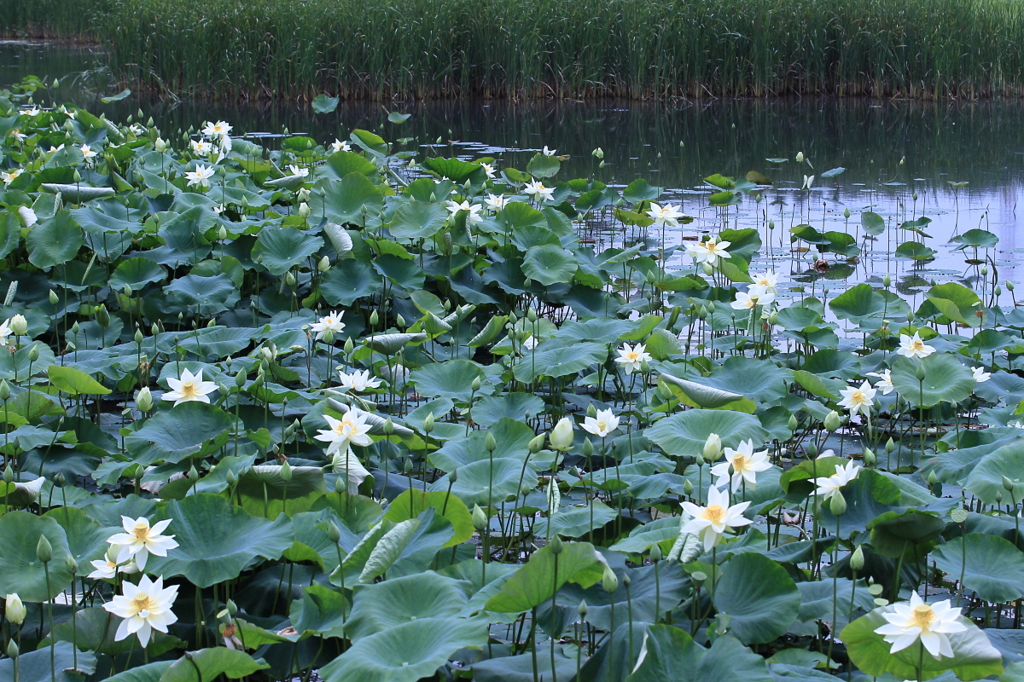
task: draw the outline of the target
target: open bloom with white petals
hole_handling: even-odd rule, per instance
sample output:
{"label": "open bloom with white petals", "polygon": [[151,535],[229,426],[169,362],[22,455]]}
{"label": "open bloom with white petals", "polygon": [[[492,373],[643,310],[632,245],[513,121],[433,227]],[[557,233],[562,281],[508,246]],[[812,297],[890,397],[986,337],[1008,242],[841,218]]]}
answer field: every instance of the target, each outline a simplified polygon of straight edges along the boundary
{"label": "open bloom with white petals", "polygon": [[678,227],[679,223],[678,219],[684,215],[674,204],[667,204],[663,206],[652,202],[647,214],[653,220],[655,226],[666,225]]}
{"label": "open bloom with white petals", "polygon": [[845,466],[837,467],[835,471],[831,476],[825,477],[818,477],[814,479],[814,483],[818,486],[815,493],[827,501],[834,496],[841,494],[841,489],[856,478],[861,468],[855,462],[851,460]]}
{"label": "open bloom with white petals", "polygon": [[493,180],[496,176],[496,169],[491,165],[486,163],[482,163],[481,166],[484,170],[486,177]]}
{"label": "open bloom with white petals", "polygon": [[644,344],[639,343],[631,347],[628,343],[624,343],[622,347],[616,351],[620,356],[615,358],[615,362],[620,364],[627,375],[631,374],[635,371],[640,371],[644,362],[650,362],[652,356],[646,352],[646,348]]}
{"label": "open bloom with white petals", "polygon": [[985,371],[985,367],[971,367],[972,375],[976,382],[977,383],[982,383],[988,381],[991,377],[991,373]]}
{"label": "open bloom with white petals", "polygon": [[336,138],[334,142],[330,145],[330,149],[332,153],[336,153],[342,151],[351,151],[351,146],[348,142],[341,141]]}
{"label": "open bloom with white petals", "polygon": [[289,173],[293,176],[307,177],[309,174],[309,169],[301,167],[294,165],[288,165],[288,169]]}
{"label": "open bloom with white petals", "polygon": [[105,610],[123,619],[115,635],[115,641],[121,641],[133,634],[137,634],[141,645],[146,647],[154,630],[166,633],[169,625],[175,623],[178,619],[170,609],[177,595],[178,586],[163,588],[163,577],[153,581],[147,576],[143,576],[138,585],[126,581],[122,583],[123,594],[114,596],[112,601],[103,605]]}
{"label": "open bloom with white petals", "polygon": [[603,438],[607,436],[618,428],[620,422],[620,418],[616,416],[611,409],[606,410],[598,410],[595,417],[585,417],[582,427],[584,430],[596,436]]}
{"label": "open bloom with white petals", "polygon": [[728,241],[718,241],[714,236],[710,236],[706,241],[698,242],[687,247],[687,253],[694,258],[697,263],[707,263],[713,267],[717,264],[719,259],[727,259],[732,257],[726,249],[732,244]]}
{"label": "open bloom with white petals", "polygon": [[202,134],[212,138],[215,138],[229,135],[233,127],[225,121],[218,121],[215,123],[207,121],[202,129]]}
{"label": "open bloom with white petals", "polygon": [[752,523],[742,515],[751,502],[743,502],[739,504],[730,506],[728,493],[719,490],[713,486],[708,489],[707,507],[701,507],[689,502],[682,502],[683,509],[692,516],[691,520],[682,526],[681,531],[688,533],[696,533],[700,535],[706,552],[717,545],[724,533],[730,528],[740,527]]}
{"label": "open bloom with white petals", "polygon": [[767,270],[765,273],[752,275],[754,282],[748,286],[747,293],[751,295],[756,294],[760,296],[771,295],[773,299],[778,296],[778,277],[774,270]]}
{"label": "open bloom with white petals", "polygon": [[339,369],[339,379],[341,387],[348,391],[362,392],[368,389],[373,389],[378,388],[381,384],[381,380],[370,376],[369,370],[355,371],[349,374]]}
{"label": "open bloom with white petals", "polygon": [[14,138],[17,143],[21,143],[25,140],[26,136],[20,132],[20,129],[15,128],[8,133],[9,136]]}
{"label": "open bloom with white petals", "polygon": [[167,377],[167,382],[171,390],[162,395],[162,400],[169,401],[174,401],[174,406],[184,402],[194,401],[203,402],[209,404],[210,400],[207,395],[217,390],[217,383],[210,381],[204,381],[202,377],[203,369],[194,375],[187,369],[183,369],[180,378]]}
{"label": "open bloom with white petals", "polygon": [[543,147],[542,154],[545,156],[549,156],[547,157],[553,156],[556,154],[557,150],[553,149],[549,149],[546,145]]}
{"label": "open bloom with white petals", "polygon": [[843,399],[837,404],[841,407],[848,409],[851,415],[862,414],[869,415],[873,405],[873,401],[877,391],[872,387],[868,381],[864,381],[860,387],[849,387],[841,390],[840,393]]}
{"label": "open bloom with white petals", "polygon": [[6,338],[13,334],[13,330],[10,327],[10,319],[5,319],[0,325],[0,344],[6,343]]}
{"label": "open bloom with white petals", "polygon": [[326,332],[329,331],[333,334],[338,334],[342,332],[346,325],[340,320],[344,312],[331,311],[327,315],[320,318],[318,322],[310,325],[310,330],[315,333],[315,338],[321,341],[325,336]]}
{"label": "open bloom with white petals", "polygon": [[186,172],[185,176],[188,180],[188,186],[200,186],[206,188],[210,187],[209,179],[213,177],[215,171],[213,166],[205,166],[202,164],[196,164],[195,171]]}
{"label": "open bloom with white petals", "polygon": [[890,655],[909,647],[919,639],[926,650],[936,659],[954,656],[947,634],[965,632],[967,626],[957,620],[961,611],[952,608],[949,600],[927,605],[917,593],[912,592],[909,604],[901,603],[894,604],[891,612],[882,614],[888,623],[875,629],[874,633],[883,635],[886,642],[891,644]]}
{"label": "open bloom with white petals", "polygon": [[19,168],[18,169],[14,169],[8,172],[0,172],[0,180],[3,181],[5,186],[9,185],[21,175],[25,171]]}
{"label": "open bloom with white petals", "polygon": [[485,201],[486,206],[490,209],[496,212],[504,209],[509,204],[509,197],[502,195],[496,195],[489,193]]}
{"label": "open bloom with white petals", "polygon": [[546,187],[538,180],[527,182],[524,188],[524,193],[533,197],[538,203],[542,201],[549,201],[553,200],[553,195],[554,189]]}
{"label": "open bloom with white petals", "polygon": [[921,338],[917,331],[913,337],[903,334],[900,335],[900,346],[896,352],[900,355],[910,358],[924,358],[935,352],[935,347],[926,344]]}
{"label": "open bloom with white petals", "polygon": [[885,369],[880,372],[869,372],[865,375],[880,378],[874,385],[874,388],[881,391],[883,395],[888,395],[895,390],[895,388],[892,382],[891,373],[891,369]]}
{"label": "open bloom with white petals", "polygon": [[125,564],[118,565],[117,558],[123,548],[118,545],[111,545],[108,549],[103,559],[98,560],[94,560],[90,562],[94,570],[87,577],[90,579],[98,579],[111,580],[115,578],[116,573],[131,574],[140,572],[134,558],[128,560]]}
{"label": "open bloom with white petals", "polygon": [[85,144],[80,146],[80,150],[84,157],[86,161],[90,161],[96,157],[97,153],[95,150],[91,149],[89,145]]}
{"label": "open bloom with white petals", "polygon": [[479,214],[482,208],[480,205],[472,204],[468,199],[461,202],[457,202],[453,200],[447,200],[446,205],[447,209],[452,216],[456,215],[461,211],[467,211],[467,222],[471,225],[481,222],[484,219]]}
{"label": "open bloom with white petals", "polygon": [[173,535],[163,535],[162,533],[170,523],[170,519],[162,520],[151,526],[148,519],[141,517],[134,519],[122,515],[122,526],[126,532],[114,534],[108,538],[107,543],[121,547],[116,560],[118,564],[127,563],[130,559],[134,559],[136,564],[140,570],[144,570],[150,555],[165,557],[168,550],[178,547]]}
{"label": "open bloom with white petals", "polygon": [[339,420],[327,415],[323,415],[330,428],[325,430],[318,430],[318,435],[314,437],[319,441],[329,443],[327,454],[331,455],[354,444],[364,446],[372,445],[372,440],[369,435],[369,426],[367,422],[368,413],[356,408],[352,408]]}
{"label": "open bloom with white petals", "polygon": [[751,489],[756,488],[756,474],[771,469],[767,449],[757,452],[753,452],[753,441],[745,440],[739,444],[737,449],[725,447],[725,460],[711,467],[711,473],[719,478],[714,484],[719,487],[729,483],[731,469],[731,488],[733,492],[737,492],[745,480]]}
{"label": "open bloom with white petals", "polygon": [[19,113],[22,115],[32,117],[37,116],[41,111],[38,106],[33,105],[32,107],[21,109]]}
{"label": "open bloom with white petals", "polygon": [[748,310],[753,308],[758,305],[767,305],[771,303],[775,300],[775,295],[768,293],[762,293],[749,291],[745,292],[737,292],[735,300],[731,304],[732,308],[738,310]]}

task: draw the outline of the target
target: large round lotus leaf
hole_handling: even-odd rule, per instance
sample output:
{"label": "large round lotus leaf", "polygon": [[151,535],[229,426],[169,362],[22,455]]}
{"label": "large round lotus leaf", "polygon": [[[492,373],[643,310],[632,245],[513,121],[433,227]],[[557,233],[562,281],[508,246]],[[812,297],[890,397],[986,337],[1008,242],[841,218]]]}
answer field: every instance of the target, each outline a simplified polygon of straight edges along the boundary
{"label": "large round lotus leaf", "polygon": [[700,409],[693,409],[666,417],[645,431],[645,435],[663,448],[670,456],[694,456],[701,453],[709,435],[713,433],[720,435],[724,447],[736,447],[744,440],[753,440],[755,448],[759,448],[766,440],[767,434],[756,417],[751,415],[737,412]]}
{"label": "large round lotus leaf", "polygon": [[432,571],[390,579],[379,583],[355,586],[352,609],[346,629],[349,638],[354,642],[373,634],[416,620],[426,618],[445,618],[457,615],[466,603],[471,584],[448,577],[443,577]]}
{"label": "large round lotus leaf", "polygon": [[320,677],[329,682],[413,682],[431,676],[459,650],[466,648],[482,648],[487,641],[487,628],[485,623],[470,620],[450,618],[425,618],[401,624],[389,629],[369,636],[355,643],[350,649],[320,670]]}
{"label": "large round lotus leaf", "polygon": [[717,584],[713,598],[719,614],[726,614],[731,617],[729,624],[734,635],[747,644],[767,643],[784,634],[799,612],[801,601],[800,593],[795,583],[782,566],[761,554],[745,553],[731,558],[724,566],[724,574]]}
{"label": "large round lotus leaf", "polygon": [[920,641],[894,654],[889,653],[891,646],[874,630],[887,623],[882,613],[892,612],[893,606],[879,607],[851,623],[842,630],[839,637],[846,645],[850,659],[862,673],[871,676],[879,676],[887,672],[899,679],[918,679],[918,664],[923,662],[923,671],[926,678],[934,677],[947,670],[952,670],[960,680],[967,682],[992,675],[998,676],[1003,670],[1001,653],[990,643],[984,632],[968,619],[961,617],[957,620],[966,627],[965,632],[947,634],[954,656],[937,659],[926,652],[922,658]]}
{"label": "large round lotus leaf", "polygon": [[474,422],[485,428],[490,427],[501,419],[506,418],[524,422],[542,412],[544,408],[544,402],[540,397],[529,393],[513,392],[492,396],[486,396],[474,404],[472,411],[472,418]]}
{"label": "large round lotus leaf", "polygon": [[592,500],[584,507],[563,507],[555,515],[545,519],[537,520],[533,530],[534,534],[541,537],[551,537],[556,534],[564,538],[578,538],[591,532],[600,529],[620,515],[618,511],[597,500]]}
{"label": "large round lotus leaf", "polygon": [[348,610],[347,601],[342,593],[317,584],[303,588],[300,598],[293,601],[289,613],[293,628],[300,634],[311,633],[318,634],[324,637],[345,637],[345,618]]}
{"label": "large round lotus leaf", "polygon": [[[971,470],[964,483],[965,489],[987,504],[1006,503],[1018,503],[1024,500],[1024,450],[1024,441],[1016,439],[987,453]],[[1012,483],[1012,490],[1008,491],[1003,486],[1004,477]]]}
{"label": "large round lotus leaf", "polygon": [[205,682],[216,679],[221,675],[231,679],[243,678],[269,666],[265,663],[256,661],[243,651],[218,646],[193,652],[179,659],[166,669],[160,678],[160,682]]}
{"label": "large round lotus leaf", "polygon": [[448,212],[441,204],[413,201],[404,204],[395,212],[392,222],[389,227],[392,236],[398,239],[424,239],[432,236],[442,228],[448,216]]}
{"label": "large round lotus leaf", "polygon": [[675,395],[680,402],[694,407],[709,409],[721,409],[752,413],[756,410],[756,405],[751,401],[740,394],[734,393],[693,381],[662,373],[659,378]]}
{"label": "large round lotus leaf", "polygon": [[537,551],[504,584],[499,592],[486,602],[486,610],[508,613],[525,612],[549,600],[558,589],[567,582],[573,582],[586,589],[602,579],[607,562],[590,543],[565,543],[561,554],[556,558],[548,544]]}
{"label": "large round lotus leaf", "polygon": [[927,300],[943,315],[957,322],[973,327],[979,326],[982,319],[977,313],[984,311],[984,307],[977,293],[958,283],[951,282],[932,287],[926,294]]}
{"label": "large round lotus leaf", "polygon": [[466,360],[448,360],[450,361],[432,363],[412,372],[410,380],[415,383],[418,393],[430,397],[445,396],[454,400],[468,402],[473,394],[472,385],[475,379],[483,381],[486,377],[483,371],[473,362]]}
{"label": "large round lotus leaf", "polygon": [[321,291],[327,303],[332,306],[350,306],[358,299],[370,296],[382,287],[380,278],[374,274],[371,265],[352,259],[346,259],[333,266],[321,279]]}
{"label": "large round lotus leaf", "polygon": [[45,517],[54,519],[64,528],[70,552],[80,567],[87,567],[90,561],[102,558],[109,546],[107,539],[114,533],[124,532],[121,527],[103,527],[98,523],[90,518],[79,508],[68,506],[61,506],[46,512]]}
{"label": "large round lotus leaf", "polygon": [[829,302],[829,307],[838,318],[860,323],[866,318],[874,316],[883,316],[892,318],[904,315],[910,308],[898,295],[891,292],[874,290],[870,284],[862,283],[847,290]]}
{"label": "large round lotus leaf", "polygon": [[[973,377],[970,369],[962,364],[953,355],[942,353],[935,353],[922,359],[899,358],[893,365],[891,373],[893,385],[900,395],[916,407],[931,407],[943,402],[956,403],[966,400],[972,393],[977,383]],[[923,367],[924,371],[923,381],[917,378],[918,367]]]}
{"label": "large round lotus leaf", "polygon": [[496,504],[520,494],[521,490],[526,491],[532,490],[537,484],[537,474],[534,468],[519,460],[507,458],[493,460],[493,465],[486,459],[473,462],[458,468],[457,481],[452,485],[450,473],[434,482],[429,489],[433,491],[447,491],[450,485],[453,494],[458,496],[466,505],[477,504],[483,506],[489,503]]}
{"label": "large round lotus leaf", "polygon": [[148,283],[161,281],[166,278],[167,274],[163,267],[148,258],[139,257],[122,260],[118,265],[110,277],[109,284],[113,290],[121,290],[127,285],[138,291]]}
{"label": "large round lotus leaf", "polygon": [[461,499],[446,492],[423,492],[412,488],[400,494],[390,505],[383,518],[395,522],[413,519],[428,508],[432,508],[452,524],[455,534],[444,546],[452,547],[471,539],[475,530],[469,509]]}
{"label": "large round lotus leaf", "polygon": [[904,511],[888,511],[880,515],[868,524],[872,546],[877,553],[894,558],[898,557],[920,545],[928,542],[938,536],[946,526],[945,521],[936,515],[910,508]]}
{"label": "large round lotus leaf", "polygon": [[428,336],[424,333],[388,333],[390,334],[372,335],[364,341],[372,350],[388,355],[393,355],[406,346],[412,344],[419,344],[426,340]]}
{"label": "large round lotus leaf", "polygon": [[84,241],[83,230],[74,220],[69,211],[60,211],[51,219],[42,221],[30,231],[26,239],[29,261],[38,268],[47,268],[67,262],[76,256]]}
{"label": "large round lotus leaf", "polygon": [[574,375],[593,365],[604,363],[608,355],[607,345],[590,342],[572,342],[550,341],[542,344],[542,346],[526,354],[516,362],[513,369],[516,379],[528,383],[532,382],[539,377],[557,378]]}
{"label": "large round lotus leaf", "polygon": [[523,271],[526,276],[546,286],[558,283],[568,283],[579,268],[574,256],[560,246],[549,244],[531,247],[526,253],[523,263]]}
{"label": "large round lotus leaf", "polygon": [[307,258],[324,246],[323,238],[309,235],[295,228],[264,226],[252,251],[252,259],[264,266],[271,274],[280,276],[295,266],[305,262]]}
{"label": "large round lotus leaf", "polygon": [[783,399],[789,392],[787,384],[791,382],[792,375],[768,360],[734,356],[729,358],[719,367],[715,367],[710,376],[699,378],[700,383],[726,391],[740,394],[757,402],[775,404]]}
{"label": "large round lotus leaf", "polygon": [[234,424],[233,418],[218,408],[198,402],[187,402],[173,408],[163,409],[145,422],[144,426],[125,438],[126,447],[137,463],[148,465],[159,461],[176,462],[203,452],[203,443],[221,436],[225,441]]}
{"label": "large round lotus leaf", "polygon": [[976,592],[985,601],[996,603],[1011,601],[1024,597],[1024,554],[1010,542],[1001,537],[976,533],[970,533],[940,546],[930,556],[940,570],[946,573],[950,581],[958,581],[963,571],[963,583],[965,587]]}
{"label": "large round lotus leaf", "polygon": [[627,682],[770,682],[774,679],[768,670],[764,657],[756,654],[733,637],[725,636],[716,638],[709,650],[695,643],[685,630],[673,626],[659,625],[648,626],[643,641],[647,654],[636,666]]}
{"label": "large round lotus leaf", "polygon": [[243,569],[263,559],[277,560],[293,543],[293,534],[290,521],[283,517],[274,522],[251,516],[222,497],[210,494],[197,494],[180,501],[171,501],[157,513],[155,520],[172,519],[165,533],[173,535],[180,546],[169,552],[167,558],[151,557],[146,569],[157,575],[167,577],[183,575],[194,584],[203,588],[237,577]]}
{"label": "large round lotus leaf", "polygon": [[[13,511],[0,516],[0,593],[5,594],[17,593],[24,602],[41,602],[49,600],[59,594],[71,584],[73,577],[65,562],[70,553],[65,530],[52,518],[38,516],[22,511]],[[41,536],[45,536],[52,547],[52,559],[49,563],[49,589],[47,583],[46,568],[37,555],[37,546]]]}
{"label": "large round lotus leaf", "polygon": [[321,467],[290,467],[290,476],[286,480],[283,467],[279,465],[259,465],[246,470],[238,477],[236,491],[241,507],[253,515],[274,519],[281,513],[293,514],[307,511],[316,499],[327,491]]}
{"label": "large round lotus leaf", "polygon": [[497,446],[490,454],[485,447],[487,432],[473,429],[468,437],[450,440],[440,449],[429,456],[429,460],[432,465],[448,472],[458,468],[462,468],[473,462],[487,462],[492,459],[496,461],[504,459],[511,459],[521,464],[525,460],[529,452],[529,442],[536,436],[527,424],[503,417],[488,430],[494,438]]}

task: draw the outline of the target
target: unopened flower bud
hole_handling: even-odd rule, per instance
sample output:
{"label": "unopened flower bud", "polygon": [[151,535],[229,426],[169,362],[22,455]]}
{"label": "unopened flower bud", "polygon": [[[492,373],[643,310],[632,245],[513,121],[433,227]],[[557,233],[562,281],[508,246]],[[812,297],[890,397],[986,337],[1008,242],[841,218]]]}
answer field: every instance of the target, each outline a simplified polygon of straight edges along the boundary
{"label": "unopened flower bud", "polygon": [[37,558],[44,563],[51,561],[53,556],[52,548],[51,544],[45,535],[40,535],[36,549]]}
{"label": "unopened flower bud", "polygon": [[430,412],[424,420],[422,427],[423,431],[428,434],[433,431],[435,422],[435,418],[433,412]]}
{"label": "unopened flower bud", "polygon": [[862,545],[859,544],[851,556],[849,564],[853,571],[859,571],[863,569],[865,563],[865,559]]}
{"label": "unopened flower bud", "polygon": [[528,447],[531,454],[535,454],[539,452],[543,448],[545,440],[545,434],[539,434],[532,439],[529,443]]}
{"label": "unopened flower bud", "polygon": [[839,429],[842,423],[840,416],[834,409],[828,413],[823,421],[823,425],[828,431],[833,432]]}
{"label": "unopened flower bud", "polygon": [[839,517],[847,511],[847,502],[842,494],[834,494],[829,501],[829,508],[832,514]]}
{"label": "unopened flower bud", "polygon": [[293,472],[291,466],[286,459],[281,466],[280,474],[283,481],[288,482],[293,478]]}
{"label": "unopened flower bud", "polygon": [[149,387],[143,387],[136,392],[135,397],[136,405],[141,412],[149,412],[154,406],[154,402]]}
{"label": "unopened flower bud", "polygon": [[864,462],[868,466],[872,466],[877,462],[877,458],[874,452],[869,447],[865,447],[862,454]]}
{"label": "unopened flower bud", "polygon": [[59,299],[55,291],[50,290],[48,296],[50,304],[55,306],[59,303]]}
{"label": "unopened flower bud", "polygon": [[372,327],[376,327],[379,322],[379,313],[375,310],[370,313],[369,322]]}
{"label": "unopened flower bud", "polygon": [[585,600],[581,600],[577,610],[581,618],[581,619],[585,619],[589,611],[588,605]]}
{"label": "unopened flower bud", "polygon": [[474,505],[471,516],[473,524],[477,531],[483,530],[487,525],[487,517],[482,509],[478,505]]}
{"label": "unopened flower bud", "polygon": [[594,403],[590,403],[586,410],[586,417],[596,418],[597,413],[597,409]]}
{"label": "unopened flower bud", "polygon": [[26,319],[22,314],[17,314],[11,317],[9,324],[10,331],[17,336],[23,336],[28,334],[28,324]]}
{"label": "unopened flower bud", "polygon": [[[1002,485],[1005,490],[1012,492],[1014,488],[1014,484],[1012,480],[1007,477],[1008,476],[1002,475]],[[930,473],[934,475],[934,470]]]}
{"label": "unopened flower bud", "polygon": [[559,451],[566,451],[572,446],[574,438],[574,432],[571,420],[567,417],[563,417],[557,423],[550,433],[549,442],[552,448]]}
{"label": "unopened flower bud", "polygon": [[592,442],[589,437],[585,437],[582,449],[583,454],[585,457],[589,457],[593,455],[594,451],[594,447]]}
{"label": "unopened flower bud", "polygon": [[684,494],[688,497],[692,496],[694,490],[694,486],[692,482],[688,479],[684,482],[683,491],[684,489]]}
{"label": "unopened flower bud", "polygon": [[497,448],[497,443],[495,437],[490,431],[486,433],[484,447],[489,452],[494,452]]}
{"label": "unopened flower bud", "polygon": [[723,454],[723,448],[720,436],[716,433],[709,434],[703,447],[702,454],[703,458],[708,461],[715,461]]}
{"label": "unopened flower bud", "polygon": [[329,258],[325,255],[318,261],[317,268],[319,272],[323,273],[327,272],[330,268],[330,263]]}
{"label": "unopened flower bud", "polygon": [[604,569],[602,580],[602,586],[605,591],[610,594],[617,591],[619,582],[617,577],[612,569],[606,565]]}
{"label": "unopened flower bud", "polygon": [[548,543],[550,547],[551,551],[553,555],[557,556],[563,552],[564,548],[564,543],[557,534],[550,538]]}
{"label": "unopened flower bud", "polygon": [[799,422],[795,414],[791,414],[788,420],[787,424],[789,431],[796,431],[799,426]]}
{"label": "unopened flower bud", "polygon": [[39,354],[38,345],[33,344],[28,353],[28,358],[29,362],[36,362],[39,358]]}
{"label": "unopened flower bud", "polygon": [[[8,621],[16,625],[21,625],[27,615],[27,609],[17,593],[7,594],[5,605],[5,613]],[[12,657],[18,655],[14,654]]]}
{"label": "unopened flower bud", "polygon": [[6,650],[8,656],[13,659],[17,659],[20,654],[19,648],[15,639],[13,638],[9,640]]}

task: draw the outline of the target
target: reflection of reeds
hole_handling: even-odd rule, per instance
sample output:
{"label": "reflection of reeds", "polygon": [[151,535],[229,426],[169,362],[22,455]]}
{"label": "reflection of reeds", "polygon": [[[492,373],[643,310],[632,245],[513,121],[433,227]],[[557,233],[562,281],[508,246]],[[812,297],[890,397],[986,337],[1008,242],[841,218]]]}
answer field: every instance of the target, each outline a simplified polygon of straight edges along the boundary
{"label": "reflection of reeds", "polygon": [[669,96],[816,94],[934,97],[1024,93],[1024,11],[1019,3],[990,0],[732,0],[571,0],[395,0],[369,4],[352,0],[86,0],[6,0],[0,30],[28,26],[68,35],[97,34],[111,44],[116,64],[133,65],[124,76],[153,87],[157,76],[173,89],[205,95],[255,98],[278,95],[303,96],[325,91],[347,98],[363,97],[476,95],[496,97]]}

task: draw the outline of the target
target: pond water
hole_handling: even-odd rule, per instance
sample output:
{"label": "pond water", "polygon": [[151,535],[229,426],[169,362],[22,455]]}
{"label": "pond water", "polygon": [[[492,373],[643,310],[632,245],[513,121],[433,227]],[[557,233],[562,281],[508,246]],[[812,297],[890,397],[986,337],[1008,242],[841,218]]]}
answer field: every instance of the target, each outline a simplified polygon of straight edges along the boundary
{"label": "pond water", "polygon": [[[508,101],[344,103],[334,113],[318,115],[304,102],[280,102],[258,106],[224,102],[202,103],[136,97],[104,104],[98,98],[116,92],[100,49],[5,41],[0,44],[0,87],[30,74],[63,81],[51,97],[55,101],[71,101],[120,119],[141,109],[170,139],[206,120],[227,119],[238,134],[301,132],[327,143],[355,128],[369,129],[392,141],[405,137],[425,155],[494,156],[501,164],[522,167],[544,145],[571,156],[558,178],[588,177],[619,186],[646,177],[697,221],[665,236],[666,246],[723,224],[761,229],[768,257],[785,279],[875,281],[888,271],[904,294],[912,294],[935,281],[961,280],[982,288],[980,267],[965,260],[991,258],[988,289],[994,276],[1019,282],[1024,266],[1018,265],[1024,244],[1017,234],[1017,207],[1024,185],[1024,108],[1019,101],[915,102],[862,100],[790,99],[654,103],[604,101],[516,103]],[[790,241],[790,227],[808,223],[820,232],[847,231],[856,236],[863,253],[851,260],[829,253],[829,273],[811,271],[815,247]],[[715,173],[740,179],[755,169],[774,181],[759,203],[744,195],[741,205],[711,209],[707,198],[714,190],[702,180]],[[933,260],[918,261],[895,258],[894,249],[915,234],[897,226],[922,216],[931,219],[920,238],[935,252]],[[949,239],[974,227],[990,231],[1000,239],[996,249],[961,249]],[[862,242],[861,211],[878,213],[889,226],[878,239]],[[401,126],[387,122],[388,110],[412,114]],[[680,269],[691,265],[681,249],[672,260]],[[811,191],[801,191],[805,175],[817,176]],[[623,235],[599,234],[600,242],[623,241]],[[842,174],[823,180],[821,172],[844,167]],[[598,147],[604,151],[604,165],[591,153]],[[794,162],[800,151],[813,166]],[[52,93],[44,93],[38,103],[48,105]],[[656,245],[663,235],[649,235]]]}

